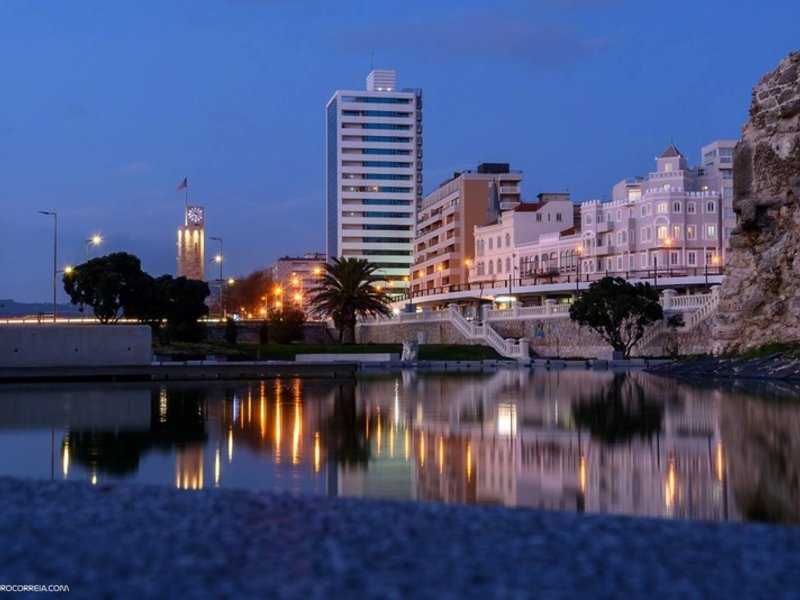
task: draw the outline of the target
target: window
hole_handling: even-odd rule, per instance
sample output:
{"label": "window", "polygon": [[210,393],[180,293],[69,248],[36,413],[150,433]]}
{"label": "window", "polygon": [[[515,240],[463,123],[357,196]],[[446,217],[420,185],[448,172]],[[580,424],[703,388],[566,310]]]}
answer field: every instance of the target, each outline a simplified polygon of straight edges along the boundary
{"label": "window", "polygon": [[658,202],[656,205],[656,213],[661,214],[666,214],[668,211],[668,203],[666,202]]}
{"label": "window", "polygon": [[681,203],[677,201],[673,203],[672,208],[672,212],[675,213],[680,213],[681,211]]}
{"label": "window", "polygon": [[697,238],[696,230],[696,226],[694,225],[687,225],[686,228],[686,234],[687,240],[696,240]]}
{"label": "window", "polygon": [[536,220],[537,222],[541,222],[542,220],[542,215],[539,213],[537,213],[536,216]]}
{"label": "window", "polygon": [[489,243],[489,250],[492,250],[493,248],[493,238],[489,237],[488,241]]}
{"label": "window", "polygon": [[561,222],[562,220],[562,215],[561,213],[557,213],[556,216],[556,220],[557,222]]}
{"label": "window", "polygon": [[510,235],[511,234],[507,233],[505,235],[505,243],[506,247],[510,247],[511,243],[510,239]]}
{"label": "window", "polygon": [[716,203],[713,201],[708,201],[706,204],[706,212],[709,213],[715,213],[716,211]]}
{"label": "window", "polygon": [[620,256],[618,257],[617,258],[617,270],[621,271],[624,269],[623,258],[624,257]]}
{"label": "window", "polygon": [[502,269],[502,263],[501,259],[497,259],[496,262],[496,268],[497,274],[501,274],[503,272]]}
{"label": "window", "polygon": [[604,219],[603,220],[603,215],[602,213],[598,213],[597,216],[597,223],[602,223]]}
{"label": "window", "polygon": [[670,251],[669,256],[669,264],[672,266],[676,266],[680,264],[679,259],[679,251]]}
{"label": "window", "polygon": [[686,212],[689,214],[695,214],[696,212],[696,203],[694,202],[689,202],[688,204],[687,202]]}
{"label": "window", "polygon": [[501,242],[501,237],[499,234],[496,239],[496,244],[498,249],[500,249],[502,247]]}
{"label": "window", "polygon": [[732,180],[733,178],[733,174],[732,170],[726,170],[722,171],[722,179],[725,180]]}
{"label": "window", "polygon": [[675,239],[681,239],[682,235],[682,229],[681,225],[672,225],[672,238]]}
{"label": "window", "polygon": [[646,217],[646,206],[644,205],[642,205],[640,211],[640,216],[644,217],[645,215]]}
{"label": "window", "polygon": [[712,224],[707,224],[705,229],[706,235],[706,239],[716,239],[717,235],[716,229],[716,225]]}
{"label": "window", "polygon": [[489,270],[488,271],[490,275],[494,274],[494,270],[493,265],[494,265],[493,261],[489,260],[488,263]]}
{"label": "window", "polygon": [[622,244],[626,244],[627,242],[627,230],[622,230],[617,233],[617,243],[621,245]]}
{"label": "window", "polygon": [[616,220],[618,223],[621,219],[621,212],[622,211],[618,210],[616,212]]}
{"label": "window", "polygon": [[687,254],[687,265],[690,266],[696,266],[697,264],[697,256],[696,251],[688,251]]}
{"label": "window", "polygon": [[726,199],[732,199],[733,197],[733,189],[728,187],[724,187],[722,191],[723,193],[723,198]]}
{"label": "window", "polygon": [[611,223],[612,221],[612,214],[611,212],[607,212],[606,215],[606,222]]}
{"label": "window", "polygon": [[642,193],[641,189],[629,189],[627,194],[628,200],[629,201],[636,201],[641,200],[642,194]]}
{"label": "window", "polygon": [[640,237],[642,242],[649,242],[651,239],[651,228],[649,226],[641,228],[640,233]]}
{"label": "window", "polygon": [[593,221],[592,220],[592,216],[590,215],[586,215],[585,218],[585,224],[587,225],[591,225]]}
{"label": "window", "polygon": [[640,266],[641,268],[645,268],[648,266],[647,253],[642,252],[644,253],[640,253]]}
{"label": "window", "polygon": [[505,264],[505,268],[506,272],[510,273],[511,271],[511,260],[510,258],[506,258]]}
{"label": "window", "polygon": [[668,236],[668,225],[660,225],[656,227],[656,235],[658,240],[665,240]]}

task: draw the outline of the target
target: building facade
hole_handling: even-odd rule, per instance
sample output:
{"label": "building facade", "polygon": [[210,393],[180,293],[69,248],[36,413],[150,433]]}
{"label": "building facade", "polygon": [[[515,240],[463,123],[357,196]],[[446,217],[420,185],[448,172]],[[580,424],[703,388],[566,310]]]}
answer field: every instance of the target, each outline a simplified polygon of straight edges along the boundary
{"label": "building facade", "polygon": [[[503,280],[517,280],[532,269],[527,258],[517,249],[538,240],[543,236],[558,233],[572,228],[574,221],[574,205],[567,193],[559,194],[539,194],[535,203],[522,203],[502,212],[497,220],[484,226],[475,228],[475,267],[470,281],[485,282]],[[547,271],[543,266],[537,264],[536,272]]]}
{"label": "building facade", "polygon": [[362,258],[377,265],[376,275],[385,279],[389,294],[402,294],[408,289],[410,271],[414,256],[414,238],[417,210],[422,200],[422,95],[420,90],[396,90],[396,73],[392,70],[372,70],[367,79],[366,90],[336,92],[327,104],[326,162],[327,166],[327,220],[326,248],[328,257]]}
{"label": "building facade", "polygon": [[177,252],[177,276],[197,280],[205,280],[205,232],[204,227],[205,215],[203,206],[185,206],[185,221],[183,226],[178,229]]}
{"label": "building facade", "polygon": [[470,268],[474,263],[474,228],[496,219],[502,209],[518,205],[520,201],[520,183],[523,177],[522,172],[512,172],[507,163],[482,163],[475,170],[456,173],[423,200],[417,221],[415,245],[415,259],[411,276],[413,293],[449,286],[456,286],[467,282]]}
{"label": "building facade", "polygon": [[314,289],[318,286],[319,278],[323,271],[323,266],[326,261],[326,255],[322,253],[308,253],[301,257],[295,257],[285,256],[278,259],[270,265],[269,270],[277,286],[273,293],[272,303],[277,306],[277,302],[290,304],[308,312],[310,298]]}
{"label": "building facade", "polygon": [[622,180],[614,186],[611,201],[591,200],[580,204],[578,224],[573,228],[571,222],[550,222],[554,227],[546,230],[543,216],[538,216],[539,221],[531,222],[531,215],[544,215],[545,208],[523,205],[502,215],[498,222],[475,230],[476,266],[469,279],[474,283],[503,280],[511,275],[522,280],[549,275],[573,282],[576,277],[593,279],[606,274],[631,278],[655,278],[665,275],[705,276],[719,273],[724,263],[730,235],[736,223],[732,207],[732,154],[735,141],[721,140],[702,147],[703,166],[691,168],[686,157],[672,144],[656,159],[656,169],[646,177],[633,177]]}
{"label": "building facade", "polygon": [[[735,225],[732,209],[732,198],[723,199],[723,170],[718,155],[716,163],[709,162],[709,168],[690,168],[687,159],[671,144],[656,160],[656,170],[646,178],[627,179],[615,185],[611,202],[589,201],[581,205],[583,259],[582,268],[587,273],[605,272],[621,274],[662,270],[688,272],[709,269],[717,270],[723,263],[723,252],[728,243],[726,236]],[[705,147],[719,150],[727,142],[716,142]]]}

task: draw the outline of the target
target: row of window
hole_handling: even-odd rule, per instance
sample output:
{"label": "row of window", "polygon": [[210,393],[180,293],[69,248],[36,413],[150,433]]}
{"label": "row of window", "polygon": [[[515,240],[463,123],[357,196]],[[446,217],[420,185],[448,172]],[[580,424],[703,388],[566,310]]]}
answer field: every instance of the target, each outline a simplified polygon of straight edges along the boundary
{"label": "row of window", "polygon": [[[596,244],[599,248],[605,245],[611,246],[615,240],[617,245],[635,244],[635,230],[623,230],[598,236]],[[668,240],[683,240],[684,229],[682,225],[672,224],[674,225],[660,225],[655,227],[656,239],[662,242]],[[707,224],[699,228],[705,240],[716,240],[718,232],[716,224]],[[687,225],[685,228],[686,240],[692,241],[698,239],[698,225]],[[640,242],[645,243],[652,241],[653,227],[647,226],[640,229]]]}
{"label": "row of window", "polygon": [[342,192],[367,192],[400,193],[406,193],[411,192],[413,188],[406,187],[384,186],[369,186],[365,187],[361,186],[342,186]]}
{"label": "row of window", "polygon": [[412,100],[408,98],[388,97],[357,96],[356,96],[342,96],[342,102],[376,103],[381,104],[410,104]]}
{"label": "row of window", "polygon": [[370,110],[361,111],[353,110],[342,110],[342,116],[381,117],[402,118],[406,118],[410,117],[412,113],[408,112],[392,111]]}
{"label": "row of window", "polygon": [[[495,240],[496,238],[496,246],[499,250],[502,246],[502,237],[498,234],[495,239],[489,236],[485,239],[478,239],[476,242],[476,246],[477,256],[483,256],[486,249],[486,241],[488,241],[488,250],[493,250]],[[511,247],[511,237],[509,233],[505,233],[505,247]]]}
{"label": "row of window", "polygon": [[[655,214],[669,214],[670,210],[669,202],[663,201],[655,203]],[[622,211],[618,209],[615,214],[610,211],[605,213],[605,221],[610,223],[614,221],[618,222],[622,220]],[[640,206],[640,216],[644,217],[652,215],[653,206],[651,202]],[[709,214],[716,213],[716,201],[710,200],[704,204],[704,213]],[[695,201],[686,202],[686,214],[696,214],[698,209]],[[672,213],[682,213],[683,202],[675,200],[672,204]],[[591,214],[584,215],[584,222],[587,226],[593,224],[595,217]],[[604,220],[604,214],[601,212],[596,214],[596,222],[601,224]],[[630,208],[629,218],[633,218],[633,209]]]}
{"label": "row of window", "polygon": [[[554,252],[540,256],[522,257],[519,264],[519,272],[522,277],[546,273],[552,270],[565,272],[577,270],[577,258],[575,251],[563,251],[558,255]],[[719,262],[715,250],[688,250],[684,253],[679,250],[666,251],[667,265],[662,255],[660,267],[682,267],[717,266]],[[585,272],[608,271],[628,269],[632,270],[637,268],[636,254],[629,254],[626,267],[625,256],[609,257],[604,260],[592,258],[581,260],[581,269]],[[510,274],[512,270],[511,258],[480,261],[476,264],[476,276]],[[643,252],[639,254],[638,267],[644,269],[658,266],[659,252]],[[698,261],[705,253],[705,261],[702,266]],[[685,265],[681,261],[685,256]]]}

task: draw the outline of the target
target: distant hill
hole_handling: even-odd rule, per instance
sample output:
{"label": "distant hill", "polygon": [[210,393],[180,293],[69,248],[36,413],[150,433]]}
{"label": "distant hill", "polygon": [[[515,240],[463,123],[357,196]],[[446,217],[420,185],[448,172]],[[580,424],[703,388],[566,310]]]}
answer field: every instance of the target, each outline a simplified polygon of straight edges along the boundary
{"label": "distant hill", "polygon": [[[52,315],[53,306],[52,303],[19,303],[9,299],[0,299],[0,318],[9,317],[20,317],[29,316],[34,317],[40,314],[48,315]],[[70,303],[57,304],[57,311],[59,316],[71,316],[78,317],[83,315],[78,308]]]}

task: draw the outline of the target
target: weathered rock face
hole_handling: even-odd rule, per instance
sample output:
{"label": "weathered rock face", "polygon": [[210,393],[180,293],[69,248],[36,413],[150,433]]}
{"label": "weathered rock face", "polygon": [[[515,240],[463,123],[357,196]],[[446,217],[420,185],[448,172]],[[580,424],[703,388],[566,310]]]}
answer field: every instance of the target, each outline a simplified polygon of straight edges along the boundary
{"label": "weathered rock face", "polygon": [[771,342],[800,340],[800,52],[795,52],[781,62],[776,70],[764,76],[754,90],[749,119],[734,153],[734,209],[739,217],[739,225],[732,235],[715,334],[716,351],[741,350]]}

